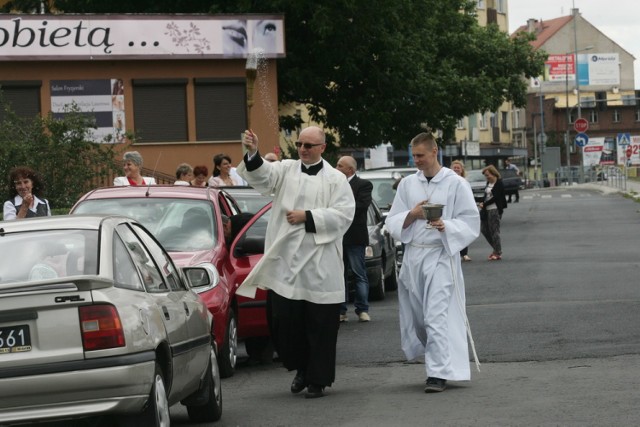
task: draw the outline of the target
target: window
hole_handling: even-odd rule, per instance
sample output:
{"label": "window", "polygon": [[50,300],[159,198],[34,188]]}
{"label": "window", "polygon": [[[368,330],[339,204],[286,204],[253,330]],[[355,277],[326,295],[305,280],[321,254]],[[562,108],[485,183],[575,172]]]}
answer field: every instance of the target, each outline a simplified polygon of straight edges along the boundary
{"label": "window", "polygon": [[495,113],[490,113],[490,127],[493,128],[497,128],[498,126],[498,115]]}
{"label": "window", "polygon": [[465,127],[465,118],[462,118],[457,121],[456,129],[464,129]]}
{"label": "window", "polygon": [[484,9],[485,7],[485,0],[477,0],[477,9]]}
{"label": "window", "polygon": [[166,292],[169,290],[158,270],[150,254],[139,239],[127,225],[122,224],[116,228],[125,245],[137,270],[142,278],[145,287],[148,292]]}
{"label": "window", "polygon": [[183,79],[134,79],[132,83],[133,91],[135,130],[140,143],[151,142],[179,142],[188,140],[187,127],[187,119],[186,90],[187,78]]}
{"label": "window", "polygon": [[507,13],[506,2],[506,0],[496,0],[496,8],[499,14],[500,13]]}
{"label": "window", "polygon": [[[5,102],[9,104],[12,110],[20,117],[31,118],[41,113],[40,95],[41,81],[0,81],[0,91]],[[4,109],[0,107],[0,123],[4,120],[5,116]]]}
{"label": "window", "polygon": [[622,105],[627,106],[632,106],[636,105],[636,100],[635,95],[623,94],[621,98],[622,98]]}
{"label": "window", "polygon": [[504,111],[502,111],[501,114],[501,131],[504,132],[508,132],[509,130],[509,116],[508,112]]}
{"label": "window", "polygon": [[126,248],[124,243],[118,235],[114,235],[113,270],[114,278],[117,287],[141,291],[144,290],[141,280],[130,256]]}
{"label": "window", "polygon": [[591,110],[589,113],[589,119],[590,123],[597,123],[598,121],[598,112],[595,110]]}
{"label": "window", "polygon": [[[238,140],[240,136],[239,130],[247,128],[246,84],[244,79],[228,79],[194,78],[195,92],[196,138],[199,141],[228,140]],[[259,96],[259,86],[254,92],[254,99]]]}
{"label": "window", "polygon": [[636,109],[635,112],[635,120],[636,122],[640,122],[640,109]]}
{"label": "window", "polygon": [[617,123],[621,121],[621,117],[620,112],[618,109],[614,109],[613,111],[613,115],[612,119],[614,123]]}
{"label": "window", "polygon": [[180,279],[180,275],[170,258],[155,241],[151,238],[147,232],[135,224],[136,232],[140,238],[155,258],[157,260],[162,263],[160,270],[172,290],[177,291],[184,291],[186,288]]}
{"label": "window", "polygon": [[569,116],[569,124],[573,124],[578,117],[577,116],[577,111],[575,110],[571,110]]}
{"label": "window", "polygon": [[596,100],[595,96],[583,96],[580,101],[580,104],[582,108],[592,108],[596,107]]}
{"label": "window", "polygon": [[486,120],[485,113],[480,113],[479,116],[478,127],[481,129],[486,129]]}

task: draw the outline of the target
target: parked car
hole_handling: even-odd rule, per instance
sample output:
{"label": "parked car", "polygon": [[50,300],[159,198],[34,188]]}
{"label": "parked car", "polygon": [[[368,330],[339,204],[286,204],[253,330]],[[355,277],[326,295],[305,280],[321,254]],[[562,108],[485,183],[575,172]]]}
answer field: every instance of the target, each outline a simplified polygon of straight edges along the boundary
{"label": "parked car", "polygon": [[373,184],[372,196],[381,211],[385,214],[388,212],[395,196],[394,184],[399,180],[408,175],[416,173],[417,169],[409,167],[391,167],[387,168],[383,168],[358,171],[357,175],[361,178],[368,180]]}
{"label": "parked car", "polygon": [[[476,202],[483,202],[485,195],[485,188],[487,183],[486,178],[482,173],[482,170],[478,169],[476,170],[468,170],[466,178],[468,182],[469,182]],[[505,196],[513,195],[520,189],[524,189],[524,180],[517,174],[515,170],[509,169],[499,170],[505,191]]]}
{"label": "parked car", "polygon": [[511,169],[503,169],[499,171],[503,184],[506,196],[511,196],[516,194],[520,189],[524,189],[524,182],[522,178],[515,170]]}
{"label": "parked car", "polygon": [[[384,217],[374,200],[368,209],[367,224],[369,232],[369,243],[365,251],[365,261],[370,289],[369,295],[371,300],[380,300],[385,298],[385,291],[391,291],[397,289],[396,256],[395,242],[388,232],[384,227]],[[237,202],[240,207],[252,213],[271,203],[272,197],[262,195],[256,190],[251,187],[235,186],[237,187],[221,187],[224,191],[230,194]]]}
{"label": "parked car", "polygon": [[381,300],[385,298],[385,291],[392,291],[397,289],[396,243],[384,226],[384,222],[385,218],[374,200],[369,207],[367,217],[367,225],[369,233],[369,243],[365,250],[365,262],[369,287],[369,296],[370,300]]}
{"label": "parked car", "polygon": [[65,420],[96,415],[113,417],[112,426],[123,422],[146,426],[169,425],[169,406],[181,401],[186,406],[190,419],[201,422],[218,420],[222,412],[222,398],[215,343],[212,338],[212,317],[203,301],[191,288],[197,286],[214,286],[218,277],[214,267],[189,267],[178,269],[158,241],[139,223],[124,216],[61,216],[0,222],[0,308],[0,424],[19,422]]}
{"label": "parked car", "polygon": [[[236,295],[236,290],[262,256],[264,244],[264,233],[261,242],[255,242],[261,233],[255,229],[265,228],[269,213],[267,208],[258,213],[241,230],[238,238],[228,248],[225,241],[221,213],[230,216],[240,213],[238,205],[226,192],[210,187],[170,186],[133,187],[113,187],[97,189],[85,194],[72,209],[70,213],[117,213],[136,219],[148,228],[166,249],[176,264],[180,266],[210,266],[220,272],[220,281],[214,286],[197,288],[215,319],[215,338],[220,349],[219,364],[222,378],[233,375],[237,362],[238,340],[255,340],[256,344],[253,348],[260,346],[269,335],[266,314],[266,291],[259,291],[255,300]],[[247,236],[251,237],[248,242],[254,245],[242,247]]]}
{"label": "parked car", "polygon": [[466,178],[470,185],[474,196],[475,201],[478,203],[484,201],[486,184],[487,182],[485,177],[480,169],[475,170],[471,170],[467,171]]}

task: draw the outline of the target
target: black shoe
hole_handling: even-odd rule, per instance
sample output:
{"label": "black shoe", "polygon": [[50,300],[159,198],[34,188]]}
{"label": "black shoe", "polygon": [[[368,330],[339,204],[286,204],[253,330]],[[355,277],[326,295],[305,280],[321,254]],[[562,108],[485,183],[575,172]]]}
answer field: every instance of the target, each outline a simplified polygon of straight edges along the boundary
{"label": "black shoe", "polygon": [[304,372],[300,371],[298,371],[291,384],[291,388],[290,388],[292,393],[295,394],[299,393],[307,387],[305,383],[305,377]]}
{"label": "black shoe", "polygon": [[307,391],[305,394],[305,398],[316,398],[323,397],[324,395],[323,390],[324,392],[324,386],[322,386],[315,384],[311,384],[307,387]]}
{"label": "black shoe", "polygon": [[446,388],[446,380],[438,378],[432,377],[428,377],[426,381],[425,393],[436,392],[441,392],[445,390]]}

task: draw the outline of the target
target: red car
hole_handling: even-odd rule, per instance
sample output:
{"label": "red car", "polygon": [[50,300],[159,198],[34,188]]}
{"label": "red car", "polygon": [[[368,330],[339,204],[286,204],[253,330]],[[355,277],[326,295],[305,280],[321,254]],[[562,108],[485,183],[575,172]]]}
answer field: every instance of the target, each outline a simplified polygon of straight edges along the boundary
{"label": "red car", "polygon": [[250,219],[236,235],[229,246],[225,242],[221,214],[231,216],[241,212],[234,199],[223,191],[214,188],[182,186],[160,186],[138,187],[102,187],[85,194],[71,210],[72,214],[100,213],[125,215],[138,221],[154,234],[179,267],[210,265],[216,268],[208,268],[215,284],[204,288],[194,287],[203,299],[215,319],[214,326],[215,339],[220,350],[219,361],[221,377],[232,376],[236,366],[238,339],[244,339],[249,356],[258,355],[268,343],[269,332],[266,317],[266,293],[261,291],[255,300],[236,295],[236,290],[262,256],[264,249],[264,233],[270,213],[270,204],[265,206]]}

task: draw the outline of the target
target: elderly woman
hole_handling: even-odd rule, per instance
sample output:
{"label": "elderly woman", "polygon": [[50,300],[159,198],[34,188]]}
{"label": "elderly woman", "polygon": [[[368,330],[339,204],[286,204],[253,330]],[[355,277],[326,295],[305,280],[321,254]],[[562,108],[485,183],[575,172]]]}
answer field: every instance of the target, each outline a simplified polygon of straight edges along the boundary
{"label": "elderly woman", "polygon": [[136,151],[131,151],[129,152],[125,152],[123,156],[123,167],[125,176],[114,178],[113,182],[114,186],[137,186],[152,185],[156,184],[154,177],[142,177],[140,172],[143,162],[142,156]]}
{"label": "elderly woman", "polygon": [[10,199],[4,203],[3,214],[3,220],[10,220],[46,216],[51,216],[51,211],[47,200],[42,197],[44,189],[44,185],[36,172],[30,168],[26,167],[17,167],[12,169],[9,175],[9,187]]}
{"label": "elderly woman", "polygon": [[492,254],[488,257],[489,261],[500,260],[502,252],[500,234],[500,223],[503,210],[507,206],[503,183],[499,172],[493,165],[489,165],[482,170],[483,174],[486,178],[487,182],[485,189],[485,195],[484,202],[479,203],[481,223],[481,232],[493,249]]}

